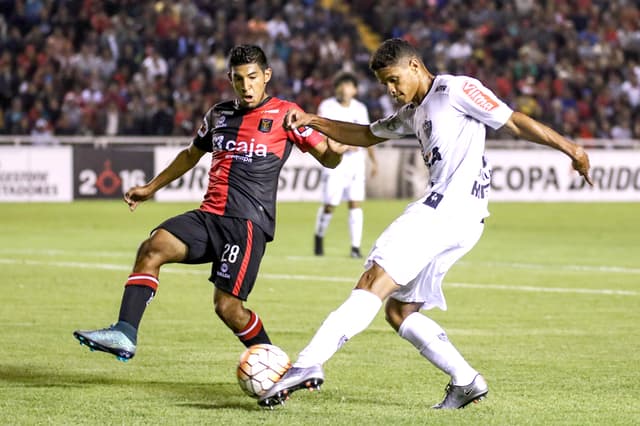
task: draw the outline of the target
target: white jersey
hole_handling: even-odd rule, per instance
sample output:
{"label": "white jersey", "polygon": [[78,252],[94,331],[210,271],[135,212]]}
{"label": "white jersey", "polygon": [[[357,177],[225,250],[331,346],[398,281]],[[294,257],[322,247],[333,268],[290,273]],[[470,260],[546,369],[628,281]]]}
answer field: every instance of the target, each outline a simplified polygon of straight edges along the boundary
{"label": "white jersey", "polygon": [[[318,108],[318,115],[325,118],[365,125],[370,123],[368,111],[365,104],[353,98],[348,106],[344,106],[333,96],[322,101]],[[352,157],[364,162],[365,159],[364,148],[359,148],[347,151],[343,154],[343,161],[350,161],[349,158]]]}
{"label": "white jersey", "polygon": [[486,133],[485,124],[495,129],[502,127],[509,119],[513,111],[477,80],[466,76],[439,75],[435,77],[431,88],[420,105],[408,104],[400,108],[396,113],[370,124],[371,132],[377,136],[390,139],[408,136],[416,136],[421,146],[423,157],[430,173],[431,189],[423,203],[445,213],[449,216],[476,218],[483,218],[489,215],[487,206],[491,170],[484,157],[485,139]]}

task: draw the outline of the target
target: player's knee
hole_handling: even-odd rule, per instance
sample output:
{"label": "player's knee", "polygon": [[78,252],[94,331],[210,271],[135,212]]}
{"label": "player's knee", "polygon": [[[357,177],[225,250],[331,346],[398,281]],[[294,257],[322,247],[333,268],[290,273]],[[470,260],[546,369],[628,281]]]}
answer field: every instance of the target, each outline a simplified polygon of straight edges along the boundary
{"label": "player's knee", "polygon": [[391,327],[397,331],[402,323],[404,319],[401,311],[399,311],[395,305],[391,303],[387,303],[385,306],[385,318],[387,322]]}
{"label": "player's knee", "polygon": [[168,262],[177,262],[183,260],[186,255],[187,250],[185,245],[179,240],[171,234],[164,230],[160,229],[141,244],[138,250],[136,261],[136,266],[143,266],[158,267]]}
{"label": "player's knee", "polygon": [[379,265],[375,264],[362,274],[356,286],[357,289],[366,290],[376,295],[383,301],[399,287],[387,273]]}
{"label": "player's knee", "polygon": [[137,257],[137,264],[143,264],[147,265],[154,264],[158,263],[159,255],[159,251],[152,242],[152,237],[142,242],[138,250]]}

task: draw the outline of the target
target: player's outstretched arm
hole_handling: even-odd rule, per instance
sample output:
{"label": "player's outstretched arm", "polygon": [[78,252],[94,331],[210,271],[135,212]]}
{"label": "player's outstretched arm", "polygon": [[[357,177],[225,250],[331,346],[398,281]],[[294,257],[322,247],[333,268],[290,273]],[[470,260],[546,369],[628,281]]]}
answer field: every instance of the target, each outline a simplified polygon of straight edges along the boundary
{"label": "player's outstretched arm", "polygon": [[572,167],[591,185],[593,185],[589,172],[590,167],[589,158],[583,147],[571,142],[552,129],[522,113],[515,111],[505,125],[505,128],[509,130],[514,136],[554,148],[568,155],[572,160]]}
{"label": "player's outstretched arm", "polygon": [[308,126],[322,133],[332,139],[343,144],[357,146],[368,147],[387,140],[373,135],[368,125],[364,125],[328,119],[314,114],[307,113],[298,109],[290,109],[287,113],[284,120],[285,128],[292,129]]}
{"label": "player's outstretched arm", "polygon": [[157,191],[171,182],[181,176],[196,165],[205,152],[191,144],[190,146],[180,151],[173,161],[162,171],[149,182],[145,185],[132,187],[124,194],[124,200],[128,205],[130,210],[134,211],[138,204],[151,198]]}
{"label": "player's outstretched arm", "polygon": [[349,145],[345,145],[328,138],[326,138],[308,151],[309,153],[315,157],[324,167],[331,168],[336,168],[341,161],[343,153],[350,149]]}

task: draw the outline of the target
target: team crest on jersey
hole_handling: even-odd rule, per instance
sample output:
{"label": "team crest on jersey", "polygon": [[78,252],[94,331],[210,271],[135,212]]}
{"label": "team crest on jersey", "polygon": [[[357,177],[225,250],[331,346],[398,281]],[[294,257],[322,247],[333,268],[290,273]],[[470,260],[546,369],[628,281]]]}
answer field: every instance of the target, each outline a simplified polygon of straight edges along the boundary
{"label": "team crest on jersey", "polygon": [[425,120],[422,126],[423,131],[426,139],[428,140],[430,138],[432,131],[432,121],[430,120]]}
{"label": "team crest on jersey", "polygon": [[260,120],[258,130],[261,132],[266,133],[270,132],[272,128],[273,120],[264,118]]}

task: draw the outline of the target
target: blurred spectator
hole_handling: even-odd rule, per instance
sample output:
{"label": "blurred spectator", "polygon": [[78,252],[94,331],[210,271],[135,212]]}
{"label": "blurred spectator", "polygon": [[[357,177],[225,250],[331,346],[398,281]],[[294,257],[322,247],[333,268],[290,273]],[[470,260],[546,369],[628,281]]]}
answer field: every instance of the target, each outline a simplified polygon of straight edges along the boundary
{"label": "blurred spectator", "polygon": [[167,61],[162,57],[158,53],[153,45],[148,45],[145,50],[146,56],[142,62],[142,70],[144,71],[147,82],[151,83],[155,81],[156,77],[161,77],[166,78],[169,70]]}
{"label": "blurred spectator", "polygon": [[640,105],[640,86],[639,79],[638,75],[634,72],[630,72],[628,80],[621,84],[620,88],[623,96],[627,96],[626,97],[629,103],[632,108],[637,109]]}
{"label": "blurred spectator", "polygon": [[52,132],[49,127],[49,123],[43,118],[37,119],[34,127],[31,132],[32,141],[33,145],[55,145],[59,143],[54,137]]}

